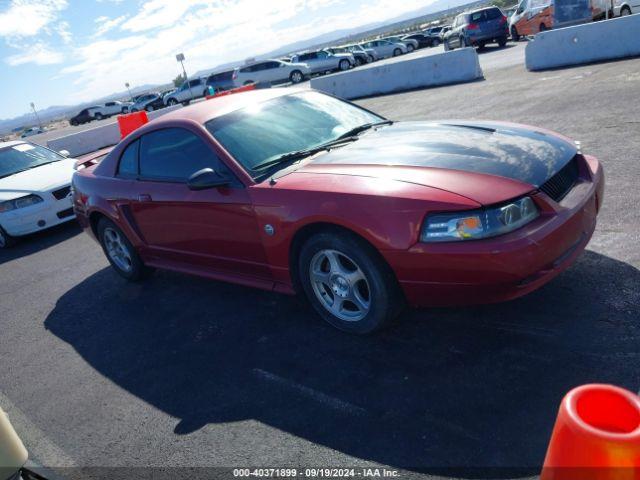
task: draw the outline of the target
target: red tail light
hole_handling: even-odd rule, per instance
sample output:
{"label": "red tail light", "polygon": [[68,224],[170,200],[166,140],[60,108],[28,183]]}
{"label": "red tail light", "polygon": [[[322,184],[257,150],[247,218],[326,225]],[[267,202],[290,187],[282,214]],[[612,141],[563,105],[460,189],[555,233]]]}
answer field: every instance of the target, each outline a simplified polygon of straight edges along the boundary
{"label": "red tail light", "polygon": [[507,22],[507,17],[503,15],[500,22],[502,24]]}
{"label": "red tail light", "polygon": [[479,29],[479,25],[475,23],[471,23],[467,25],[467,30],[477,30]]}

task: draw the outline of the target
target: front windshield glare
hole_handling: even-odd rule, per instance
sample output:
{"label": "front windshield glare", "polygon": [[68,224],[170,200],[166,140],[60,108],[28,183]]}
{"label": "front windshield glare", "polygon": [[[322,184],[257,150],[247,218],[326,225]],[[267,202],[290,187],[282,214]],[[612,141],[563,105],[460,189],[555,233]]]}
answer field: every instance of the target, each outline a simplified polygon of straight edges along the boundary
{"label": "front windshield glare", "polygon": [[0,178],[34,168],[44,164],[65,159],[64,157],[46,148],[37,145],[26,143],[19,144],[4,148],[0,148]]}
{"label": "front windshield glare", "polygon": [[317,92],[304,92],[272,99],[214,119],[206,123],[206,128],[243,167],[250,172],[254,166],[288,153],[312,148],[336,139],[344,133],[364,124],[379,122],[382,118],[348,103]]}

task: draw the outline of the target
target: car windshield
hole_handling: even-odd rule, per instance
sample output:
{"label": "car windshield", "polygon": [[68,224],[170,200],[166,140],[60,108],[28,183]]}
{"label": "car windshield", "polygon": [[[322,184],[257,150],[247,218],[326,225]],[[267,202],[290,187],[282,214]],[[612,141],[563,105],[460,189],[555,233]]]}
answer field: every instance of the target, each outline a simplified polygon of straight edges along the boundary
{"label": "car windshield", "polygon": [[209,131],[239,163],[255,177],[260,176],[252,171],[253,167],[292,152],[307,150],[337,139],[342,135],[360,126],[385,120],[380,117],[351,104],[317,92],[303,92],[276,98],[211,120],[204,125]]}
{"label": "car windshield", "polygon": [[64,157],[46,148],[37,145],[26,143],[21,143],[4,148],[0,148],[0,178],[6,177],[20,172],[38,167],[45,164],[63,160]]}

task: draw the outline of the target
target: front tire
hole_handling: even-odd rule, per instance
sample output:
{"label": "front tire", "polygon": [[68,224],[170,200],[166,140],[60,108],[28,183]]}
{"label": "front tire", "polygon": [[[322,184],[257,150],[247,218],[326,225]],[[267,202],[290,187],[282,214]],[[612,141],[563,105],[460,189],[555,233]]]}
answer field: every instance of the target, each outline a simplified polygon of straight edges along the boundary
{"label": "front tire", "polygon": [[358,57],[356,57],[355,60],[356,67],[359,67],[366,63],[362,58]]}
{"label": "front tire", "polygon": [[452,51],[453,49],[450,45],[450,44],[448,40],[444,40],[443,45],[444,51]]}
{"label": "front tire", "polygon": [[375,61],[375,57],[374,59],[373,55],[369,54],[367,57],[368,61],[368,63],[373,63]]}
{"label": "front tire", "polygon": [[620,12],[620,16],[626,16],[631,15],[631,11],[629,7],[628,6],[624,6],[621,10]]}
{"label": "front tire", "polygon": [[144,279],[154,270],[145,266],[139,256],[135,249],[119,227],[106,218],[102,218],[99,222],[97,228],[98,238],[105,254],[110,264],[119,275],[132,282],[136,282]]}
{"label": "front tire", "polygon": [[17,242],[16,238],[9,235],[1,226],[0,228],[0,250],[10,248],[16,244]]}
{"label": "front tire", "polygon": [[348,60],[344,59],[339,62],[339,66],[338,67],[340,71],[345,71],[350,69],[351,65],[351,64]]}
{"label": "front tire", "polygon": [[103,119],[105,117],[100,113],[96,113],[95,115],[95,119],[99,121]]}
{"label": "front tire", "polygon": [[396,57],[402,55],[402,50],[400,48],[396,48],[393,52],[393,56]]}
{"label": "front tire", "polygon": [[393,272],[376,251],[368,244],[356,236],[340,232],[323,232],[312,237],[303,245],[299,258],[298,268],[301,283],[310,302],[319,315],[326,321],[338,329],[355,334],[367,334],[388,326],[399,314],[403,305],[403,299]]}
{"label": "front tire", "polygon": [[505,36],[506,37],[502,37],[498,40],[498,44],[500,48],[504,48],[506,46],[507,42],[507,37]]}
{"label": "front tire", "polygon": [[168,98],[167,105],[170,106],[174,106],[178,104],[178,101],[176,99],[172,98],[170,98],[169,100]]}
{"label": "front tire", "polygon": [[460,48],[464,48],[467,47],[467,43],[465,38],[464,36],[460,36],[459,39]]}
{"label": "front tire", "polygon": [[415,48],[412,44],[408,44],[407,47],[407,53],[413,52],[415,49]]}

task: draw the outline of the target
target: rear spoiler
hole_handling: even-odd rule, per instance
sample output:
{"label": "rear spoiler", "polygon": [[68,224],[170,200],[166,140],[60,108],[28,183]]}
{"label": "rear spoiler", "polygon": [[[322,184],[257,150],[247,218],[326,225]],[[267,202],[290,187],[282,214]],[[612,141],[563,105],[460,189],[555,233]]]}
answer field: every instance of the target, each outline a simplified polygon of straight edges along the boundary
{"label": "rear spoiler", "polygon": [[74,166],[74,170],[79,170],[90,167],[97,164],[101,162],[104,157],[112,151],[115,146],[110,146],[91,153],[80,156],[77,160]]}

